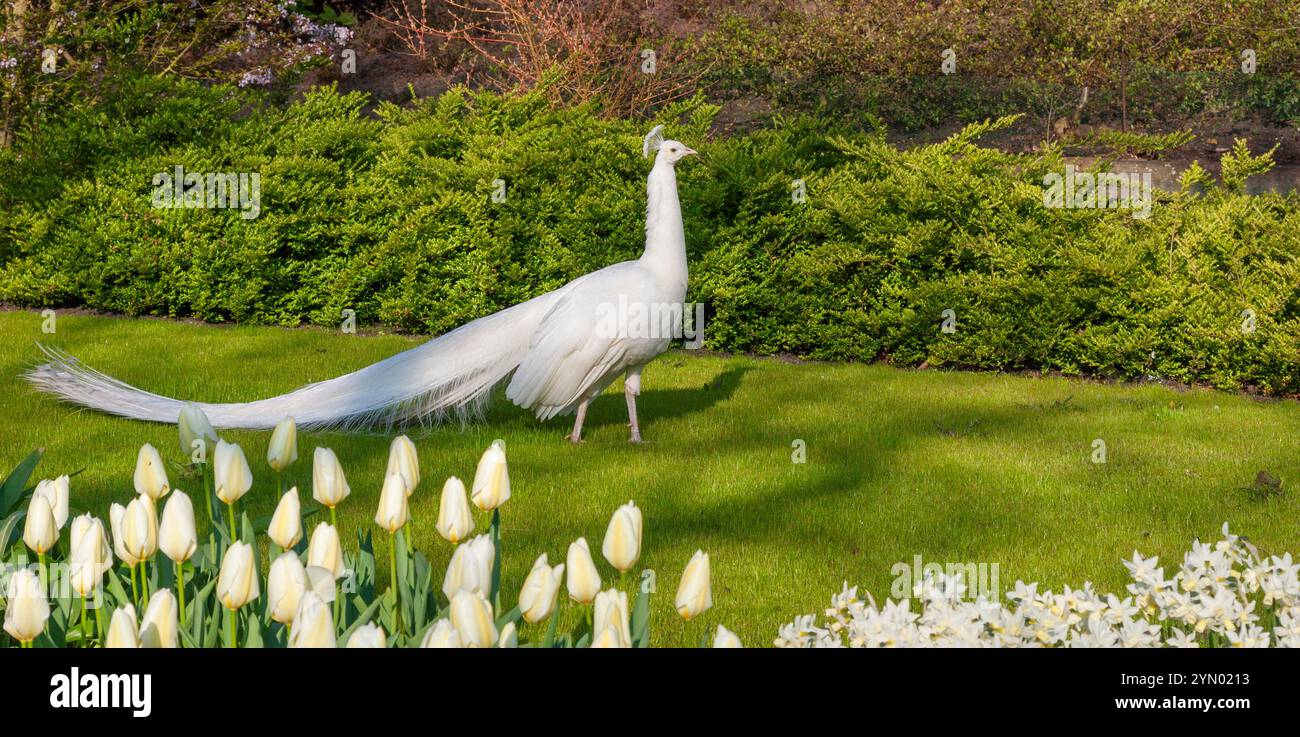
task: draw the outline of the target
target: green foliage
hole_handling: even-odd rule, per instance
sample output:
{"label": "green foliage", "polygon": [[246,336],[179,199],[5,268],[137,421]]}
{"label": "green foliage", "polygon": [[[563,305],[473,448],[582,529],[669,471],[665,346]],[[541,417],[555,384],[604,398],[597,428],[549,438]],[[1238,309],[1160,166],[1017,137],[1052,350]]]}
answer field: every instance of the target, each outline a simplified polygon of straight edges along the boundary
{"label": "green foliage", "polygon": [[[381,105],[374,119],[361,114],[364,98],[321,87],[286,109],[266,107],[240,90],[141,79],[103,107],[71,111],[46,130],[46,142],[18,150],[0,187],[0,300],[41,307],[80,305],[138,315],[190,316],[213,321],[336,326],[347,308],[361,320],[434,335],[549,290],[592,270],[639,255],[643,243],[645,162],[640,155],[640,138],[653,121],[702,152],[678,171],[692,273],[690,299],[708,303],[706,338],[709,348],[832,359],[1006,369],[1034,368],[1113,377],[1156,377],[1274,393],[1300,392],[1300,258],[1297,195],[1241,195],[1238,183],[1265,169],[1267,157],[1236,153],[1224,159],[1225,188],[1202,181],[1207,196],[1167,195],[1143,221],[1122,210],[1045,209],[1042,178],[1065,167],[1058,150],[1029,157],[977,146],[976,137],[1011,124],[1014,117],[971,126],[943,142],[900,152],[882,137],[810,117],[780,118],[758,131],[706,141],[715,108],[697,98],[667,107],[652,121],[605,120],[589,107],[555,109],[538,93],[511,97],[456,89],[410,108]],[[151,177],[179,164],[191,171],[261,173],[261,215],[245,221],[238,210],[153,209]],[[944,310],[953,310],[955,331],[940,330]],[[796,179],[804,182],[806,202],[791,196]],[[491,197],[498,178],[506,184],[504,202]]]}

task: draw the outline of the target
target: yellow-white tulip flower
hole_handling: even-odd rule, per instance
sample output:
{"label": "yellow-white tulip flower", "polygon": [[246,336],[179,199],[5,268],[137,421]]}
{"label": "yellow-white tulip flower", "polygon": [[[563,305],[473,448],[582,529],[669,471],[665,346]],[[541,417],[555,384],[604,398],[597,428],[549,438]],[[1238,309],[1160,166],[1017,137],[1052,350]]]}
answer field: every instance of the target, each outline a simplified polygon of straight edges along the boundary
{"label": "yellow-white tulip flower", "polygon": [[51,508],[57,529],[62,529],[66,523],[69,515],[70,482],[68,475],[63,475],[51,480],[43,480],[38,483],[33,494],[45,497]]}
{"label": "yellow-white tulip flower", "polygon": [[498,648],[505,648],[512,649],[518,647],[518,638],[516,626],[514,622],[509,622],[502,630],[497,645]]}
{"label": "yellow-white tulip flower", "polygon": [[602,546],[602,554],[611,565],[621,572],[626,572],[634,566],[640,555],[642,536],[642,517],[641,512],[632,501],[618,508],[612,516]]}
{"label": "yellow-white tulip flower", "polygon": [[254,554],[251,545],[241,542],[234,542],[227,550],[222,561],[217,583],[217,597],[227,609],[236,610],[258,597],[260,592]]}
{"label": "yellow-white tulip flower", "polygon": [[[269,571],[267,586],[267,611],[274,621],[284,624],[292,623],[302,597],[308,589],[308,580],[306,571],[297,555],[291,552],[285,552],[276,558]],[[333,583],[332,577],[329,584],[332,591]]]}
{"label": "yellow-white tulip flower", "polygon": [[587,541],[582,537],[569,545],[566,562],[568,575],[567,586],[569,597],[574,601],[584,605],[592,603],[600,590],[601,579],[591,555]]}
{"label": "yellow-white tulip flower", "polygon": [[146,443],[139,449],[133,480],[135,489],[138,494],[145,495],[156,502],[169,492],[170,488],[164,464],[160,454],[151,444]]}
{"label": "yellow-white tulip flower", "polygon": [[104,642],[104,648],[139,648],[141,644],[135,609],[133,605],[127,604],[114,610]]}
{"label": "yellow-white tulip flower", "polygon": [[4,630],[21,643],[29,643],[38,637],[43,632],[50,613],[49,605],[38,576],[29,569],[21,567],[11,575],[6,590],[6,606],[4,618]]}
{"label": "yellow-white tulip flower", "polygon": [[267,462],[273,470],[280,472],[296,461],[298,457],[296,424],[292,417],[285,417],[275,427],[269,442],[267,453]]}
{"label": "yellow-white tulip flower", "polygon": [[322,522],[317,525],[312,534],[309,544],[307,561],[309,566],[319,566],[331,571],[336,580],[344,575],[344,560],[337,531],[332,525]]}
{"label": "yellow-white tulip flower", "polygon": [[630,642],[624,639],[616,625],[612,624],[602,630],[590,646],[593,649],[617,649],[630,648]]}
{"label": "yellow-white tulip flower", "polygon": [[355,648],[370,649],[382,649],[387,648],[386,636],[382,628],[372,623],[367,623],[355,629],[349,638],[346,646],[349,650]]}
{"label": "yellow-white tulip flower", "polygon": [[140,642],[142,648],[179,648],[179,629],[178,612],[176,599],[170,589],[162,589],[151,593],[140,628]]}
{"label": "yellow-white tulip flower", "polygon": [[401,473],[393,472],[386,477],[381,492],[377,511],[375,517],[375,522],[392,535],[405,524],[408,518],[408,507],[406,482]]}
{"label": "yellow-white tulip flower", "polygon": [[105,572],[112,566],[112,555],[108,547],[106,535],[102,523],[87,513],[75,518],[72,522],[69,555],[69,579],[73,590],[83,597],[89,598],[99,585]]}
{"label": "yellow-white tulip flower", "polygon": [[297,612],[294,617],[294,624],[288,643],[289,648],[335,648],[337,644],[334,632],[334,626],[330,607],[313,592],[308,591],[303,595]]}
{"label": "yellow-white tulip flower", "polygon": [[[187,458],[195,458],[196,451],[202,451],[199,457],[199,462],[206,462],[219,439],[218,435],[205,414],[196,404],[187,402],[180,411],[178,419],[178,426],[181,450]],[[195,440],[203,440],[201,444],[196,447]]]}
{"label": "yellow-white tulip flower", "polygon": [[46,497],[34,494],[30,500],[24,524],[23,541],[34,552],[42,555],[53,548],[59,537],[59,530],[52,510]]}
{"label": "yellow-white tulip flower", "polygon": [[139,559],[133,556],[125,546],[125,524],[126,508],[116,502],[110,505],[110,525],[114,551],[117,557],[130,568],[139,563]]}
{"label": "yellow-white tulip flower", "polygon": [[719,624],[712,644],[713,648],[743,648],[743,645],[737,635],[727,629],[723,626]]}
{"label": "yellow-white tulip flower", "polygon": [[490,511],[498,508],[510,498],[510,483],[504,445],[500,439],[492,443],[479,460],[472,486],[472,501],[480,510]]}
{"label": "yellow-white tulip flower", "polygon": [[448,619],[440,619],[431,627],[427,630],[421,642],[420,648],[462,648],[463,644],[458,632]]}
{"label": "yellow-white tulip flower", "polygon": [[126,507],[122,523],[123,544],[127,552],[138,561],[146,560],[152,557],[157,550],[158,540],[156,513],[153,508],[153,502],[148,496],[137,496]]}
{"label": "yellow-white tulip flower", "polygon": [[296,485],[284,493],[277,505],[269,525],[267,533],[271,540],[282,549],[287,550],[293,548],[301,539],[303,534],[299,496]]}
{"label": "yellow-white tulip flower", "polygon": [[197,549],[197,536],[193,505],[188,496],[183,491],[177,490],[170,496],[165,504],[159,528],[158,548],[173,562],[182,563],[188,560]]}
{"label": "yellow-white tulip flower", "polygon": [[336,597],[336,587],[333,571],[319,566],[309,565],[306,569],[307,590],[314,592],[324,601],[332,603]]}
{"label": "yellow-white tulip flower", "polygon": [[710,566],[708,555],[698,549],[689,562],[682,576],[675,599],[675,607],[681,616],[687,620],[695,618],[712,606]]}
{"label": "yellow-white tulip flower", "polygon": [[464,646],[471,648],[489,648],[496,644],[498,635],[494,622],[492,605],[482,596],[470,591],[461,590],[456,593],[451,602],[450,617],[452,625],[457,631]]}
{"label": "yellow-white tulip flower", "polygon": [[407,496],[411,494],[419,483],[420,479],[418,456],[413,442],[405,434],[394,438],[391,444],[386,472],[386,476],[398,472],[403,478]]}
{"label": "yellow-white tulip flower", "polygon": [[474,529],[475,523],[470,509],[466,490],[462,481],[454,476],[447,479],[442,490],[436,529],[443,538],[455,544],[465,539]]}
{"label": "yellow-white tulip flower", "polygon": [[223,503],[232,504],[242,497],[252,486],[252,476],[250,468],[242,448],[237,444],[218,441],[213,456],[213,469],[217,496]]}
{"label": "yellow-white tulip flower", "polygon": [[315,449],[313,461],[313,497],[319,503],[332,509],[337,506],[351,493],[344,472],[338,458],[331,449],[319,447]]}
{"label": "yellow-white tulip flower", "polygon": [[490,538],[486,535],[480,535],[460,545],[454,551],[445,576],[442,590],[449,600],[453,599],[457,591],[466,590],[485,595],[490,591],[492,570],[495,551]]}
{"label": "yellow-white tulip flower", "polygon": [[629,647],[631,642],[629,610],[627,594],[619,590],[611,589],[599,593],[595,598],[593,614],[593,631],[604,634],[605,630],[612,627],[616,629],[621,643],[620,647]]}
{"label": "yellow-white tulip flower", "polygon": [[546,554],[542,553],[535,562],[521,589],[518,604],[525,621],[535,624],[544,620],[554,611],[563,577],[565,566],[561,564],[554,567],[550,567]]}

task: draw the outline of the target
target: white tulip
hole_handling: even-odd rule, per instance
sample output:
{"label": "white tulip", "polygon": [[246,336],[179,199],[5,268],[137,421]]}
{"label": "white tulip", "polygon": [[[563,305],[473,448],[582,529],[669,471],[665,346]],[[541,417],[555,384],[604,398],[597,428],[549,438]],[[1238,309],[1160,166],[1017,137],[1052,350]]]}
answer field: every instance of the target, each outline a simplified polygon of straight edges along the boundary
{"label": "white tulip", "polygon": [[313,592],[308,591],[302,597],[298,610],[294,616],[294,623],[289,640],[289,648],[335,648],[337,644],[334,632],[334,626],[330,607]]}
{"label": "white tulip", "polygon": [[260,592],[253,548],[248,543],[234,542],[226,551],[221,564],[216,590],[218,599],[227,609],[236,610],[258,597]]}
{"label": "white tulip", "polygon": [[102,523],[87,513],[74,519],[71,529],[69,556],[69,580],[74,591],[84,598],[90,597],[102,581],[103,574],[112,566],[112,555],[108,548],[106,535]]}
{"label": "white tulip", "polygon": [[615,628],[622,644],[620,647],[629,647],[631,642],[629,610],[627,593],[614,589],[599,592],[595,599],[593,614],[593,631],[603,634],[607,628]]}
{"label": "white tulip", "polygon": [[151,593],[140,628],[140,636],[141,648],[179,648],[179,625],[176,599],[170,589],[162,589]]}
{"label": "white tulip", "polygon": [[602,546],[602,554],[613,567],[622,572],[626,572],[634,566],[640,555],[642,536],[642,513],[633,502],[629,502],[618,508],[612,516]]}
{"label": "white tulip", "polygon": [[4,617],[4,630],[21,643],[29,643],[41,635],[50,614],[50,607],[38,576],[29,569],[21,567],[11,575],[6,590],[6,607]]}
{"label": "white tulip", "polygon": [[130,604],[114,609],[104,641],[104,648],[137,648],[141,646],[135,608]]}
{"label": "white tulip", "polygon": [[617,625],[611,624],[603,629],[590,646],[591,649],[617,649],[630,648],[630,643],[623,638]]}
{"label": "white tulip", "polygon": [[[188,457],[193,459],[196,450],[202,450],[197,462],[205,462],[210,455],[212,450],[219,441],[219,437],[205,414],[196,404],[187,402],[179,412],[178,425],[181,451]],[[195,441],[202,440],[201,444],[196,447]]]}
{"label": "white tulip", "polygon": [[451,602],[450,619],[465,647],[476,648],[488,648],[497,643],[498,633],[494,624],[492,607],[482,595],[469,591],[462,590],[457,592]]}
{"label": "white tulip", "polygon": [[223,503],[232,504],[242,497],[252,486],[252,473],[244,453],[238,444],[218,440],[213,457],[213,469],[217,496]]}
{"label": "white tulip", "polygon": [[462,481],[454,476],[447,479],[442,490],[436,529],[442,537],[455,544],[466,538],[474,529],[475,524],[469,505],[465,487]]}
{"label": "white tulip", "polygon": [[737,635],[727,629],[719,624],[712,645],[713,648],[743,648],[743,645]]}
{"label": "white tulip", "polygon": [[556,605],[565,567],[563,563],[552,568],[549,564],[546,553],[542,553],[535,562],[523,585],[519,597],[518,603],[522,616],[528,623],[535,624],[544,620],[551,615]]}
{"label": "white tulip", "polygon": [[459,634],[448,619],[440,619],[433,626],[428,628],[421,642],[420,648],[462,648],[463,644]]}
{"label": "white tulip", "polygon": [[129,555],[138,561],[149,560],[157,550],[158,540],[157,521],[152,499],[146,496],[137,496],[126,507],[122,523],[123,544]]}
{"label": "white tulip", "polygon": [[453,599],[457,591],[466,590],[485,595],[489,594],[491,583],[491,575],[494,559],[494,547],[488,535],[480,535],[456,547],[444,578],[442,590],[449,600]]}
{"label": "white tulip", "polygon": [[332,450],[319,447],[315,449],[313,461],[313,498],[321,504],[332,509],[342,502],[351,493],[344,472],[338,459]]}
{"label": "white tulip", "polygon": [[306,566],[307,589],[315,593],[324,601],[332,603],[336,597],[336,587],[334,575],[331,570],[315,565]]}
{"label": "white tulip", "polygon": [[374,623],[367,623],[355,629],[348,639],[346,647],[350,649],[354,648],[381,649],[387,648],[387,641],[383,629]]}
{"label": "white tulip", "polygon": [[190,559],[197,549],[197,539],[196,526],[192,502],[183,491],[177,490],[170,495],[165,505],[159,528],[158,548],[174,563],[182,563]]}
{"label": "white tulip", "polygon": [[587,541],[582,537],[569,545],[566,562],[568,574],[567,585],[569,597],[574,601],[584,605],[592,603],[600,590],[601,579],[591,555]]}
{"label": "white tulip", "polygon": [[381,492],[377,511],[374,519],[376,523],[392,535],[405,524],[408,518],[408,507],[406,483],[402,473],[392,472],[386,477]]}
{"label": "white tulip", "polygon": [[52,480],[43,480],[38,483],[33,494],[43,496],[49,502],[55,521],[57,529],[62,529],[67,521],[69,514],[70,483],[68,475],[62,475]]}
{"label": "white tulip", "polygon": [[498,648],[514,649],[518,647],[518,642],[517,629],[514,622],[509,622],[502,630],[497,645]]}
{"label": "white tulip", "polygon": [[312,534],[309,544],[307,561],[309,566],[319,566],[331,571],[336,580],[344,575],[344,560],[337,531],[332,525],[322,522],[317,525]]}
{"label": "white tulip", "polygon": [[[296,553],[286,552],[278,556],[272,564],[268,573],[266,606],[268,613],[274,621],[284,624],[292,623],[302,597],[308,589],[308,579],[305,569]],[[331,578],[330,584],[332,589],[334,584]]]}
{"label": "white tulip", "polygon": [[150,444],[146,443],[139,449],[133,480],[136,492],[146,496],[155,501],[159,500],[169,492],[170,488],[164,464],[159,451]]}
{"label": "white tulip", "polygon": [[271,540],[282,549],[287,550],[296,546],[301,539],[303,534],[299,496],[296,485],[284,493],[276,507],[268,528],[267,533]]}
{"label": "white tulip", "polygon": [[30,500],[24,524],[23,541],[32,551],[42,555],[53,548],[59,537],[59,529],[49,502],[45,496],[33,494]]}
{"label": "white tulip", "polygon": [[273,470],[280,472],[296,461],[298,457],[296,424],[292,417],[285,417],[275,427],[269,442],[267,453],[267,462]]}
{"label": "white tulip", "polygon": [[712,606],[709,556],[698,549],[689,562],[682,576],[675,599],[675,607],[681,616],[687,620],[695,618]]}
{"label": "white tulip", "polygon": [[390,446],[386,476],[393,473],[399,473],[403,476],[407,496],[413,492],[420,480],[418,457],[414,444],[405,434],[394,438]]}
{"label": "white tulip", "polygon": [[492,443],[479,460],[472,486],[472,501],[481,510],[490,511],[498,508],[510,498],[510,483],[504,445],[499,439]]}
{"label": "white tulip", "polygon": [[110,525],[114,551],[117,557],[130,568],[139,563],[139,559],[135,557],[126,549],[125,542],[124,525],[126,513],[126,508],[116,502],[110,505]]}

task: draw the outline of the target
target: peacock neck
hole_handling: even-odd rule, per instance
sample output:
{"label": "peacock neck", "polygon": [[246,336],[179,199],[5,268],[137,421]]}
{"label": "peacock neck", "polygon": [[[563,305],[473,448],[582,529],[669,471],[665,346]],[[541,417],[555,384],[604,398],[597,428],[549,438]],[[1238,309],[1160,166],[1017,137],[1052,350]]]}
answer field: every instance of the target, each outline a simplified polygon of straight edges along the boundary
{"label": "peacock neck", "polygon": [[647,180],[647,200],[646,243],[641,262],[662,273],[667,277],[680,280],[684,287],[687,277],[687,266],[683,223],[678,196],[674,169],[672,165],[661,160],[656,162]]}

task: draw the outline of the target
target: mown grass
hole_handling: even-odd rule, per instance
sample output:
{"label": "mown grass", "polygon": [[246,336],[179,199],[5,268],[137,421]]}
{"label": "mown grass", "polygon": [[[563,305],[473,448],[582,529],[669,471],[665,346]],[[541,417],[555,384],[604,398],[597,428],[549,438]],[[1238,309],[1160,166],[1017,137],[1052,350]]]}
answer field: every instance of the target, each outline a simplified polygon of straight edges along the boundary
{"label": "mown grass", "polygon": [[[597,552],[611,511],[631,498],[645,511],[644,566],[657,572],[652,627],[655,645],[677,645],[722,622],[751,645],[769,645],[779,624],[800,613],[818,611],[844,580],[863,585],[879,599],[888,594],[897,562],[996,563],[1004,589],[1020,577],[1056,587],[1091,580],[1103,590],[1117,590],[1126,580],[1120,561],[1135,549],[1167,558],[1181,554],[1193,537],[1210,538],[1225,520],[1266,551],[1300,550],[1300,509],[1294,484],[1300,476],[1300,404],[1191,390],[990,374],[900,370],[880,365],[790,364],[774,360],[673,352],[650,365],[640,405],[647,445],[628,445],[621,396],[594,403],[585,445],[563,443],[567,422],[539,424],[523,411],[498,402],[485,423],[414,431],[425,478],[412,500],[415,543],[441,568],[452,550],[434,531],[440,482],[452,473],[469,480],[480,452],[497,436],[507,442],[514,495],[503,511],[504,599],[511,603],[538,553],[560,562],[570,541],[584,535]],[[47,449],[38,476],[74,471],[72,506],[104,515],[110,502],[129,499],[135,450],[149,441],[171,458],[181,458],[174,428],[78,411],[32,391],[18,375],[37,360],[36,340],[59,346],[101,370],[154,392],[208,401],[246,401],[347,372],[418,343],[412,338],[70,315],[58,317],[56,334],[41,333],[42,316],[31,312],[0,312],[1,466],[8,469],[35,446]],[[344,464],[354,493],[338,514],[346,543],[355,546],[355,528],[372,524],[390,437],[303,433],[295,476],[309,498],[311,448],[334,447]],[[711,554],[716,605],[702,623],[684,624],[671,609],[679,572],[697,547]],[[259,479],[247,499],[252,515],[269,514],[274,506],[274,478],[263,461],[268,432],[225,432],[246,449]],[[1258,500],[1243,490],[1262,469],[1284,479],[1282,496]],[[791,461],[794,441],[806,442],[806,464]],[[1091,462],[1096,439],[1106,443],[1106,463]]]}

